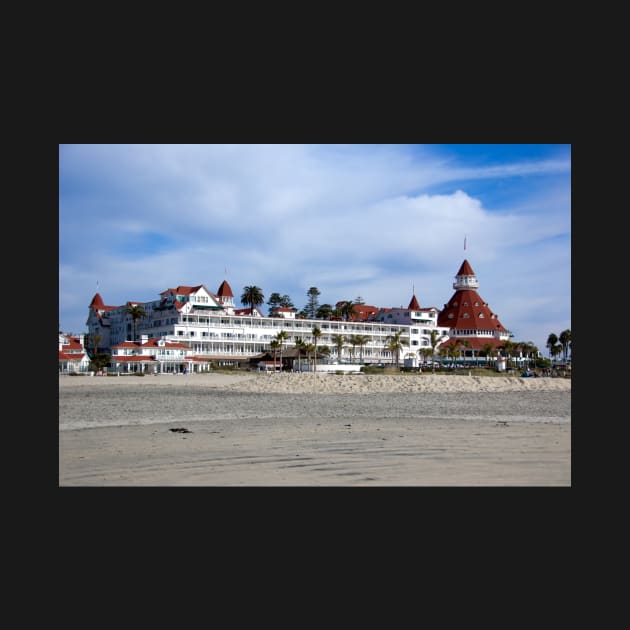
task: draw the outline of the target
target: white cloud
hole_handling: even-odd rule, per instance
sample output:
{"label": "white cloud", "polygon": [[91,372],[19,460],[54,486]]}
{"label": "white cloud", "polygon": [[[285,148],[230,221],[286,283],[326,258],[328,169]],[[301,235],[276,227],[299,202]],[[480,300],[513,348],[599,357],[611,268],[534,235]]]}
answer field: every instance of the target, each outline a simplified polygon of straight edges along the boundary
{"label": "white cloud", "polygon": [[[476,168],[464,167],[433,156],[430,147],[339,145],[68,145],[60,151],[60,324],[70,332],[82,331],[97,279],[106,304],[155,299],[160,291],[178,284],[204,284],[213,292],[226,277],[238,300],[243,286],[256,283],[267,297],[273,292],[289,293],[298,309],[305,305],[308,287],[317,286],[322,293],[320,303],[362,296],[367,302],[379,306],[407,305],[414,285],[421,304],[440,307],[451,297],[453,277],[466,256],[480,276],[480,294],[496,309],[503,324],[537,343],[555,329],[543,331],[536,327],[570,322],[570,162],[559,159]],[[469,192],[466,181],[486,181],[508,186],[511,180],[544,173],[550,183],[513,198],[503,195],[500,208],[487,208],[483,196]],[[463,235],[467,235],[468,251],[463,252]],[[558,311],[552,320],[546,313]],[[553,175],[566,174],[560,181]]]}

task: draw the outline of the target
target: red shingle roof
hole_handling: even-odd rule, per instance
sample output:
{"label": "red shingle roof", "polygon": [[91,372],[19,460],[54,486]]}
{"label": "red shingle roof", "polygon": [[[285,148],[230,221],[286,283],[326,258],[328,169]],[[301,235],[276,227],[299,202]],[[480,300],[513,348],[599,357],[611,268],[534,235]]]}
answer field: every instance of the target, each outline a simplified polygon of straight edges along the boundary
{"label": "red shingle roof", "polygon": [[476,275],[472,269],[472,268],[468,261],[465,259],[456,275],[469,275],[473,276]]}
{"label": "red shingle roof", "polygon": [[227,280],[224,280],[221,284],[216,294],[220,297],[234,297],[232,290]]}
{"label": "red shingle roof", "polygon": [[471,329],[507,332],[497,317],[474,289],[466,289],[456,291],[444,308],[438,315],[438,326],[443,326],[455,329]]}
{"label": "red shingle roof", "polygon": [[419,311],[420,310],[420,306],[415,295],[416,294],[414,294],[409,304],[408,309],[411,310]]}

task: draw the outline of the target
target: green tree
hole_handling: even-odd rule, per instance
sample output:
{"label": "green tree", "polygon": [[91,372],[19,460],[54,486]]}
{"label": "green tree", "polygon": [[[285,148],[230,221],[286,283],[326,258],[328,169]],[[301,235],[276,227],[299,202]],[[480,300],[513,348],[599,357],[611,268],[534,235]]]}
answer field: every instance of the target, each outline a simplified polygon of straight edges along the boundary
{"label": "green tree", "polygon": [[267,306],[268,306],[270,310],[281,305],[282,298],[278,292],[273,292],[270,296],[267,302]]}
{"label": "green tree", "polygon": [[571,329],[566,329],[560,333],[559,337],[559,341],[561,345],[562,349],[563,357],[565,364],[568,357],[568,349],[571,342]]}
{"label": "green tree", "polygon": [[370,338],[368,335],[362,335],[360,334],[355,336],[356,345],[358,345],[360,354],[360,362],[363,363],[363,349],[365,345],[369,342]]}
{"label": "green tree", "polygon": [[428,347],[425,347],[418,350],[418,353],[422,356],[423,360],[423,365],[427,360],[433,353],[432,349]]}
{"label": "green tree", "polygon": [[354,306],[352,301],[345,301],[340,305],[339,310],[345,321],[348,321],[354,314]]}
{"label": "green tree", "polygon": [[499,348],[503,351],[507,359],[508,368],[510,365],[510,361],[512,354],[516,351],[517,345],[516,343],[508,339],[509,340],[505,340]]}
{"label": "green tree", "polygon": [[280,307],[281,306],[285,308],[295,308],[295,307],[289,295],[285,294],[281,297],[280,303]]}
{"label": "green tree", "polygon": [[330,318],[333,312],[332,306],[329,304],[323,304],[318,307],[316,314],[316,319],[322,319],[326,320]]}
{"label": "green tree", "polygon": [[111,354],[102,353],[96,353],[91,359],[89,366],[90,370],[99,371],[103,369],[109,365],[111,361]]}
{"label": "green tree", "polygon": [[297,357],[298,371],[300,372],[302,371],[301,366],[301,352],[304,351],[306,344],[301,337],[296,337],[294,342],[295,348],[297,352]]}
{"label": "green tree", "polygon": [[451,360],[451,366],[455,365],[454,364],[454,360],[458,354],[460,344],[460,340],[454,339],[445,345],[446,356],[448,356]]}
{"label": "green tree", "polygon": [[351,359],[354,363],[355,355],[355,349],[358,344],[358,335],[354,334],[347,336],[346,338],[351,347]]}
{"label": "green tree", "polygon": [[304,309],[307,314],[307,317],[311,319],[315,318],[318,306],[319,305],[318,300],[320,293],[319,289],[316,287],[310,287],[307,293],[308,300],[307,304]]}
{"label": "green tree", "polygon": [[331,349],[329,346],[323,345],[324,346],[319,346],[318,350],[319,354],[320,354],[326,357],[329,357],[331,353]]}
{"label": "green tree", "polygon": [[486,367],[490,366],[489,365],[489,357],[491,357],[494,350],[494,346],[490,343],[485,343],[487,344],[484,344],[480,351],[483,356],[486,357]]}
{"label": "green tree", "polygon": [[139,304],[135,304],[127,303],[125,310],[125,313],[131,316],[133,324],[133,342],[137,341],[137,320],[142,317],[145,317],[147,314],[143,306]]}
{"label": "green tree", "polygon": [[444,338],[444,336],[439,334],[439,332],[433,329],[430,333],[429,343],[431,348],[432,356],[432,370],[435,374],[435,352],[436,348],[441,342]]}
{"label": "green tree", "polygon": [[546,346],[549,350],[550,357],[552,357],[553,359],[554,354],[552,353],[552,349],[558,342],[558,338],[556,334],[554,333],[549,334],[549,335],[547,339]]}
{"label": "green tree", "polygon": [[403,348],[402,337],[403,332],[400,331],[388,336],[385,340],[387,349],[394,354],[396,368],[399,364],[399,355]]}
{"label": "green tree", "polygon": [[311,333],[313,337],[315,350],[314,351],[314,371],[316,371],[317,365],[317,347],[319,338],[323,335],[322,331],[316,324],[312,329]]}
{"label": "green tree", "polygon": [[282,330],[277,333],[275,338],[278,342],[280,347],[280,371],[284,370],[283,369],[283,344],[288,338],[288,332]]}
{"label": "green tree", "polygon": [[273,353],[274,371],[276,370],[277,354],[281,346],[281,342],[276,338],[271,340],[269,345]]}
{"label": "green tree", "polygon": [[561,344],[558,343],[550,348],[550,355],[552,359],[553,359],[562,352],[562,348]]}
{"label": "green tree", "polygon": [[339,334],[334,334],[330,337],[337,351],[337,358],[338,362],[341,362],[342,353],[343,349],[346,339],[343,335]]}
{"label": "green tree", "polygon": [[240,298],[241,303],[251,306],[252,316],[254,308],[264,303],[264,296],[260,288],[256,286],[245,286],[242,294]]}
{"label": "green tree", "polygon": [[307,362],[310,370],[311,364],[313,367],[315,366],[314,357],[316,350],[315,343],[304,343],[303,349],[307,356]]}

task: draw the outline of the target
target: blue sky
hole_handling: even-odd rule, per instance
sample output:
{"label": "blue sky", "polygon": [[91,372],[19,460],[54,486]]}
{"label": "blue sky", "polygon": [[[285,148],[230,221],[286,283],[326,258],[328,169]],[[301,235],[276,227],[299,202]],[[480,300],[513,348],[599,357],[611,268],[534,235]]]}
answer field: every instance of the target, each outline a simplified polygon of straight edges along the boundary
{"label": "blue sky", "polygon": [[289,295],[298,310],[306,305],[309,287],[320,289],[319,304],[361,297],[368,304],[385,307],[407,306],[414,290],[421,306],[442,307],[452,297],[454,276],[466,257],[480,280],[478,292],[518,341],[532,341],[548,356],[545,346],[548,335],[571,327],[571,145],[545,144],[315,145],[59,145],[59,325],[64,332],[84,333],[89,304],[97,289],[107,306],[155,299],[168,287],[204,285],[214,293],[226,278],[238,300],[245,285],[260,286],[267,302],[272,292]]}

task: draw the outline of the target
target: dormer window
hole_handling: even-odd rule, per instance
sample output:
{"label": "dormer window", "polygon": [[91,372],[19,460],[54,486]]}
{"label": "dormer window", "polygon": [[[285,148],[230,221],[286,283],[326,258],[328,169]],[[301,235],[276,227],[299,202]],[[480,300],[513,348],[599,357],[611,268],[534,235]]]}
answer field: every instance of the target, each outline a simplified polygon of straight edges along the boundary
{"label": "dormer window", "polygon": [[469,314],[468,313],[464,313],[463,316],[463,318],[469,318]]}
{"label": "dormer window", "polygon": [[458,302],[453,302],[453,306],[456,307],[458,306]]}
{"label": "dormer window", "polygon": [[463,305],[464,307],[468,307],[468,302],[464,302]]}
{"label": "dormer window", "polygon": [[451,319],[454,317],[453,313],[449,313],[448,318]]}

